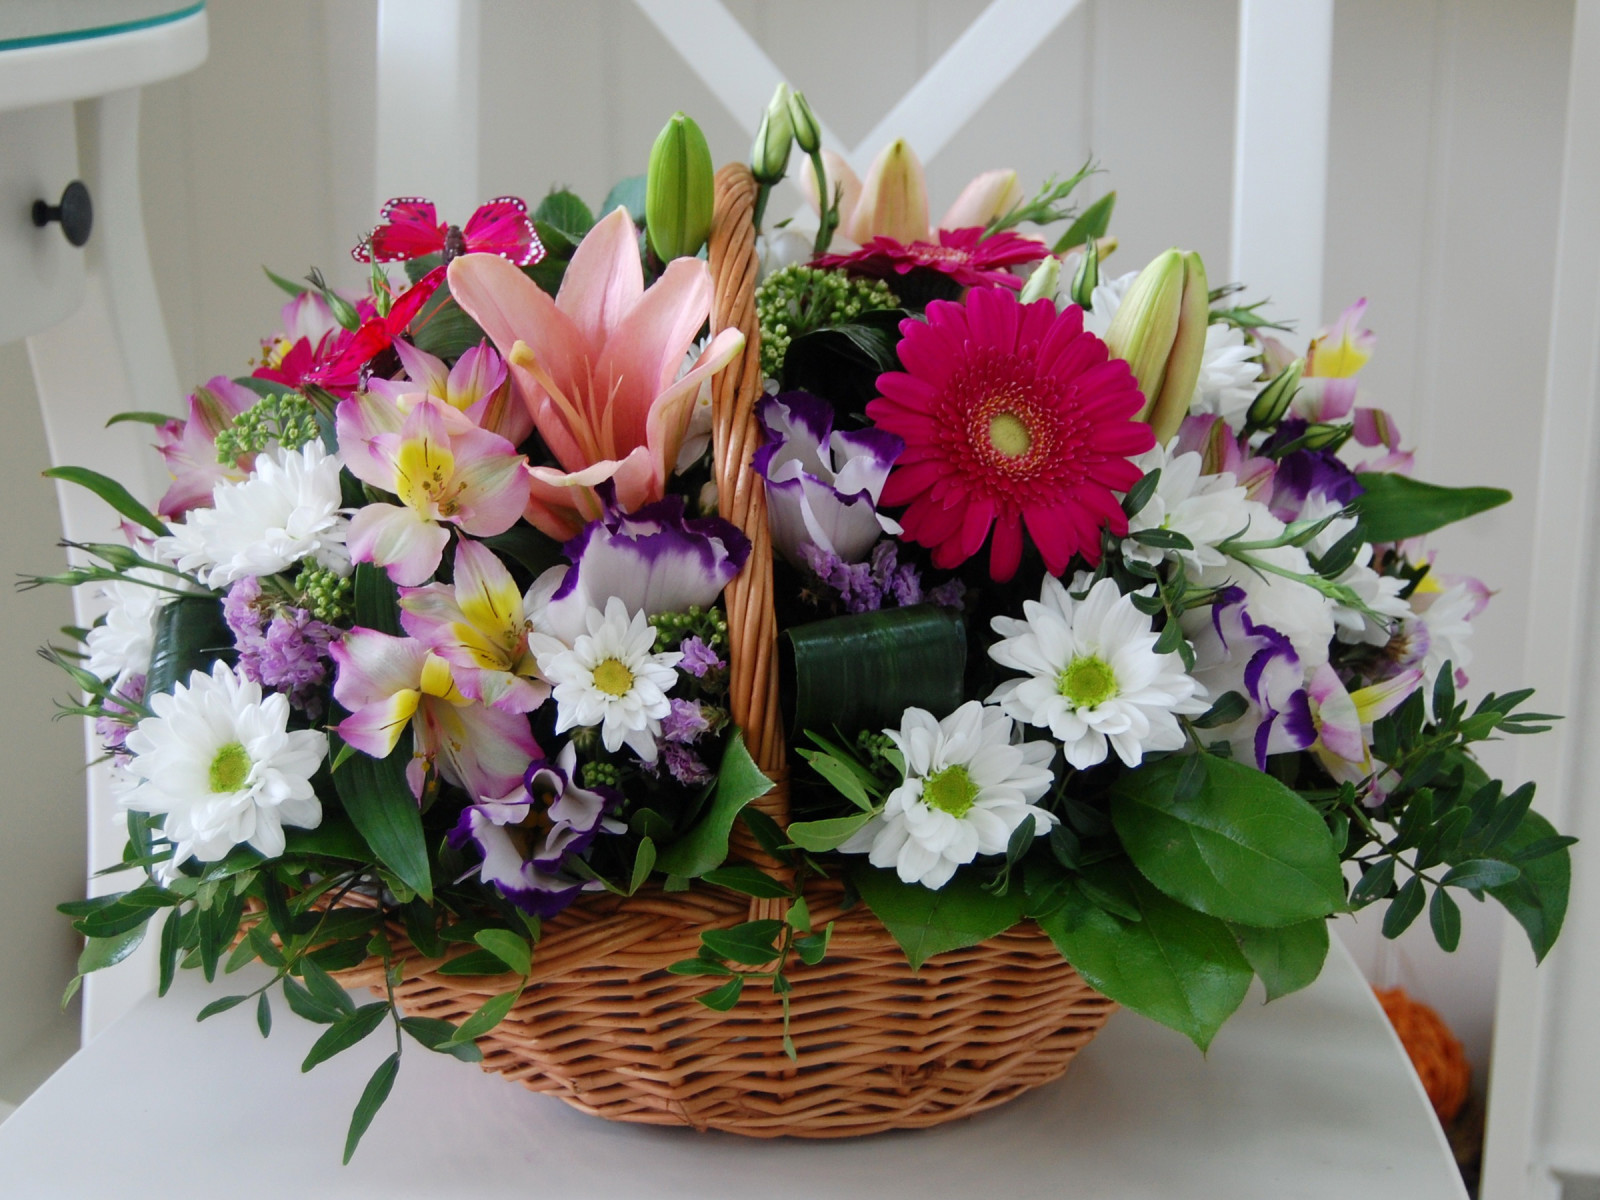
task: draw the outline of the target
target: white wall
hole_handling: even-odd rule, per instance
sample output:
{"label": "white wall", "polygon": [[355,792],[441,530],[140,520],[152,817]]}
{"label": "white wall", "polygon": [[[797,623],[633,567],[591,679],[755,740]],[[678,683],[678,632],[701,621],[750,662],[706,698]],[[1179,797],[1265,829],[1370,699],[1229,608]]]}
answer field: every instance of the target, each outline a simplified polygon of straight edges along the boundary
{"label": "white wall", "polygon": [[[1339,0],[1336,9],[1327,231],[1326,314],[1365,294],[1381,344],[1367,375],[1371,400],[1393,410],[1409,440],[1422,445],[1418,474],[1443,483],[1499,483],[1528,498],[1439,539],[1444,569],[1479,574],[1501,591],[1480,624],[1473,687],[1512,688],[1521,676],[1528,522],[1536,463],[1571,0],[1562,0]],[[318,263],[335,279],[359,280],[347,247],[371,221],[375,0],[211,0],[211,60],[195,74],[146,92],[142,161],[151,253],[182,379],[240,371],[274,325],[278,295],[257,272],[262,263],[293,276]],[[1014,165],[1033,183],[1093,155],[1105,169],[1086,194],[1118,189],[1119,266],[1130,270],[1170,243],[1198,249],[1219,270],[1227,260],[1236,21],[1234,0],[1085,0],[927,169],[936,212],[980,169]],[[719,160],[744,157],[748,138],[629,0],[483,0],[480,193],[538,197],[552,185],[570,185],[595,204],[617,177],[640,171],[663,118],[680,107],[699,119]],[[982,0],[732,0],[729,8],[845,140],[860,138],[983,7]],[[1369,973],[1439,1006],[1481,1063],[1487,1048],[1498,946],[1496,913],[1472,905],[1462,951],[1447,960],[1419,928],[1395,947],[1381,946],[1369,918],[1348,934]],[[43,707],[0,724],[12,757],[48,736]],[[43,466],[42,445],[8,442],[16,481]],[[59,787],[76,757],[66,738],[41,776]],[[29,646],[60,620],[36,619],[11,626]],[[0,384],[16,393],[16,365],[0,357]]]}

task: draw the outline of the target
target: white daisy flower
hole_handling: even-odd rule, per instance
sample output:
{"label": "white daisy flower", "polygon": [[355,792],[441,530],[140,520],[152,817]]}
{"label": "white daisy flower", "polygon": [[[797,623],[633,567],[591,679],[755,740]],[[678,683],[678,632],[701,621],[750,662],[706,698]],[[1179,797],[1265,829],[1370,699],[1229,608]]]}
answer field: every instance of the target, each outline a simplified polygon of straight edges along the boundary
{"label": "white daisy flower", "polygon": [[320,566],[348,575],[351,563],[345,547],[348,519],[340,513],[339,461],[314,440],[298,451],[279,449],[259,456],[251,476],[241,482],[223,482],[213,490],[213,507],[191,510],[184,523],[172,526],[172,536],[158,540],[157,547],[182,570],[197,573],[208,587],[223,588],[245,577],[277,574],[302,559],[311,558]]}
{"label": "white daisy flower", "polygon": [[838,848],[845,853],[867,853],[873,866],[895,869],[901,881],[938,889],[948,882],[957,868],[981,854],[1003,854],[1013,833],[1029,814],[1035,818],[1035,836],[1046,834],[1057,819],[1032,803],[1047,793],[1053,781],[1050,765],[1055,747],[1040,741],[1013,744],[1013,723],[1004,713],[973,700],[938,722],[923,708],[906,709],[900,730],[884,730],[905,758],[905,779],[888,797],[882,812]]}
{"label": "white daisy flower", "polygon": [[316,829],[323,811],[309,781],[327,757],[328,736],[315,730],[288,731],[289,703],[283,694],[264,695],[259,684],[246,680],[219,660],[209,674],[193,671],[188,684],[146,700],[154,715],[144,719],[127,735],[126,748],[132,756],[118,790],[121,806],[146,813],[165,813],[164,833],[176,845],[172,868],[192,856],[206,862],[218,861],[238,844],[248,844],[269,859],[284,853],[284,825]]}
{"label": "white daisy flower", "polygon": [[[1336,603],[1331,607],[1337,640],[1346,643],[1361,643],[1377,646],[1385,646],[1401,627],[1401,622],[1412,615],[1411,605],[1399,594],[1405,587],[1405,580],[1378,574],[1371,566],[1373,547],[1363,543],[1350,565],[1334,580],[1353,590],[1370,612]],[[1343,517],[1331,521],[1308,545],[1308,549],[1319,557],[1327,554],[1340,540],[1357,527],[1356,518]],[[1323,494],[1308,500],[1302,511],[1302,520],[1317,520],[1339,510],[1341,506]]]}
{"label": "white daisy flower", "polygon": [[1237,485],[1233,474],[1202,475],[1202,456],[1192,451],[1174,455],[1169,447],[1158,446],[1132,460],[1146,473],[1156,469],[1162,471],[1155,491],[1141,510],[1129,519],[1129,534],[1156,528],[1182,534],[1193,544],[1190,550],[1167,550],[1146,546],[1130,538],[1121,544],[1124,557],[1154,565],[1165,559],[1181,560],[1191,573],[1223,565],[1226,557],[1214,547],[1246,529],[1250,523],[1247,489]]}
{"label": "white daisy flower", "polygon": [[177,583],[177,577],[141,567],[128,571],[126,579],[106,583],[99,591],[99,596],[108,602],[104,621],[89,630],[86,640],[88,655],[84,665],[89,672],[104,681],[120,684],[132,676],[145,674],[149,668],[153,647],[156,617],[159,611],[172,597],[171,593],[147,584],[159,584],[169,587]]}
{"label": "white daisy flower", "polygon": [[1152,623],[1110,579],[1100,580],[1082,601],[1075,601],[1057,578],[1046,576],[1040,600],[1024,603],[1025,621],[999,615],[991,625],[1004,639],[990,648],[990,657],[1000,665],[1024,672],[1029,677],[1005,682],[988,699],[1017,720],[1049,730],[1062,745],[1068,762],[1080,770],[1104,762],[1110,748],[1130,767],[1138,766],[1145,752],[1180,749],[1185,736],[1176,716],[1206,711],[1205,690],[1186,672],[1177,653],[1157,654]]}
{"label": "white daisy flower", "polygon": [[556,732],[562,733],[576,726],[601,726],[602,743],[612,753],[627,743],[645,763],[655,762],[662,719],[672,710],[666,694],[677,680],[675,668],[682,656],[679,652],[652,653],[656,632],[642,611],[630,618],[622,599],[611,596],[603,613],[591,608],[584,616],[587,632],[576,637],[570,648],[547,635],[534,634],[534,648],[541,673],[552,685],[558,712]]}
{"label": "white daisy flower", "polygon": [[1434,687],[1439,673],[1448,661],[1456,675],[1458,686],[1465,680],[1465,670],[1474,657],[1469,642],[1472,631],[1471,622],[1488,603],[1489,593],[1482,583],[1474,579],[1461,579],[1440,590],[1426,578],[1407,604],[1408,611],[1391,650],[1402,667],[1419,667],[1422,672],[1422,688],[1430,720],[1434,715],[1432,711]]}

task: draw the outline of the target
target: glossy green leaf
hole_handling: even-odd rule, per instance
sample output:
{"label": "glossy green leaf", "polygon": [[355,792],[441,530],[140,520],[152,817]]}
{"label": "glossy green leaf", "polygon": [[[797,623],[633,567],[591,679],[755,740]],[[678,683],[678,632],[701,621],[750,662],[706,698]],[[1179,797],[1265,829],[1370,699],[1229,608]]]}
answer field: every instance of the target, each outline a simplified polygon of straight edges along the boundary
{"label": "glossy green leaf", "polygon": [[482,1062],[483,1052],[473,1042],[459,1043],[452,1040],[456,1031],[456,1026],[447,1021],[424,1017],[402,1017],[400,1023],[403,1029],[416,1040],[432,1051],[448,1054],[464,1062]]}
{"label": "glossy green leaf", "polygon": [[238,1006],[249,999],[248,995],[239,994],[227,996],[207,1004],[199,1012],[196,1018],[197,1022],[202,1021]]}
{"label": "glossy green leaf", "polygon": [[1316,918],[1295,924],[1269,929],[1237,925],[1230,926],[1246,960],[1263,982],[1268,1002],[1309,986],[1320,974],[1329,949],[1330,941],[1326,919]]}
{"label": "glossy green leaf", "polygon": [[88,939],[78,959],[77,970],[80,975],[86,975],[94,971],[115,965],[128,957],[143,942],[148,926],[146,922],[112,937]]}
{"label": "glossy green leaf", "polygon": [[309,992],[319,1005],[342,1014],[352,1013],[356,1007],[347,993],[322,967],[310,960],[303,960],[300,964],[302,977]]}
{"label": "glossy green leaf", "polygon": [[370,1079],[352,1115],[342,1162],[347,1165],[376,1114],[390,1094],[399,1069],[400,1055],[398,1051],[385,1058]]}
{"label": "glossy green leaf", "polygon": [[788,839],[795,845],[814,853],[818,853],[836,849],[872,820],[875,813],[857,813],[846,817],[791,823],[786,832]]}
{"label": "glossy green leaf", "polygon": [[1442,885],[1474,890],[1480,890],[1503,886],[1512,882],[1521,874],[1520,869],[1513,864],[1492,859],[1475,859],[1459,863],[1451,867],[1440,880]]}
{"label": "glossy green leaf", "polygon": [[166,536],[169,532],[167,526],[141,503],[119,482],[98,472],[86,468],[70,466],[48,468],[42,473],[44,477],[72,483],[87,489],[104,501],[122,516],[159,536]]}
{"label": "glossy green leaf", "polygon": [[1359,473],[1356,478],[1365,491],[1353,502],[1364,540],[1374,543],[1395,542],[1419,536],[1509,502],[1513,497],[1508,490],[1486,487],[1442,487],[1392,473]]}
{"label": "glossy green leaf", "polygon": [[774,785],[750,757],[741,732],[735,732],[725,751],[712,798],[706,812],[690,831],[673,844],[658,852],[656,869],[664,873],[689,878],[699,877],[723,863],[728,856],[729,836],[734,821],[742,809],[771,790]]}
{"label": "glossy green leaf", "polygon": [[449,976],[496,976],[510,973],[503,960],[490,951],[479,949],[449,960],[436,968],[438,974]]}
{"label": "glossy green leaf", "polygon": [[1424,907],[1425,895],[1422,879],[1414,875],[1401,886],[1385,912],[1381,928],[1384,937],[1392,940],[1400,936],[1413,923]]}
{"label": "glossy green leaf", "polygon": [[772,961],[778,955],[774,944],[784,928],[782,921],[767,919],[748,922],[726,929],[704,931],[701,936],[703,949],[724,959],[750,966],[760,966]]}
{"label": "glossy green leaf", "polygon": [[699,1003],[715,1011],[727,1011],[734,1007],[741,995],[744,981],[742,976],[736,975],[726,983],[695,998]]}
{"label": "glossy green leaf", "polygon": [[344,1014],[342,1009],[325,1004],[317,998],[305,987],[291,977],[285,977],[282,982],[285,998],[292,1012],[303,1019],[329,1026],[341,1019]]}
{"label": "glossy green leaf", "polygon": [[1117,193],[1113,190],[1087,206],[1052,247],[1052,254],[1060,255],[1081,246],[1091,238],[1097,239],[1106,235],[1115,205]]}
{"label": "glossy green leaf", "polygon": [[525,976],[531,972],[531,947],[526,939],[510,931],[499,929],[485,929],[475,934],[474,941],[483,948],[502,960],[513,973]]}
{"label": "glossy green leaf", "polygon": [[[1554,944],[1564,922],[1570,889],[1571,861],[1569,850],[1562,847],[1539,858],[1521,861],[1521,874],[1510,882],[1489,888],[1488,893],[1501,903],[1528,935],[1536,960],[1542,961]],[[1557,836],[1553,826],[1539,813],[1529,810],[1515,831],[1501,845],[1501,852],[1512,855],[1523,848]]]}
{"label": "glossy green leaf", "polygon": [[599,210],[600,217],[608,215],[619,205],[628,209],[631,218],[637,225],[645,220],[646,194],[646,175],[640,174],[622,179],[609,191]]}
{"label": "glossy green leaf", "polygon": [[272,1025],[272,1012],[268,992],[262,991],[258,997],[256,1016],[257,1026],[263,1038],[270,1037]]}
{"label": "glossy green leaf", "polygon": [[855,864],[848,875],[852,885],[904,951],[914,972],[933,955],[979,943],[1004,932],[1021,919],[1026,901],[1021,888],[1014,888],[999,897],[984,889],[978,880],[960,873],[937,890],[902,882],[894,871]]}
{"label": "glossy green leaf", "polygon": [[1442,885],[1434,890],[1429,906],[1430,924],[1436,941],[1440,948],[1451,953],[1458,947],[1461,933],[1461,918],[1459,906]]}
{"label": "glossy green leaf", "polygon": [[793,895],[792,888],[756,867],[746,864],[739,864],[718,868],[709,872],[703,878],[705,882],[757,898],[784,898]]}
{"label": "glossy green leaf", "polygon": [[489,997],[476,1011],[460,1024],[449,1040],[454,1044],[468,1044],[490,1032],[503,1021],[522,994],[522,988]]}
{"label": "glossy green leaf", "polygon": [[327,1029],[312,1046],[301,1066],[302,1072],[308,1072],[323,1061],[353,1046],[375,1031],[389,1015],[388,1003],[378,1002],[364,1005],[342,1018]]}
{"label": "glossy green leaf", "polygon": [[628,890],[629,895],[635,894],[647,879],[655,865],[657,853],[653,839],[646,835],[640,841],[637,847]]}
{"label": "glossy green leaf", "polygon": [[[1277,927],[1331,914],[1344,905],[1344,888],[1339,863],[1321,816],[1295,792],[1253,767],[1212,755],[1177,756],[1123,775],[1114,789],[1111,813],[1114,825],[1135,865],[1150,881],[1180,903],[1221,919],[1259,927]],[[1178,784],[1186,769],[1193,773],[1198,760],[1199,770],[1189,795]]]}
{"label": "glossy green leaf", "polygon": [[1222,1024],[1243,1002],[1253,973],[1226,924],[1173,901],[1132,870],[1124,872],[1143,919],[1127,923],[1083,902],[1068,905],[1038,922],[1089,985],[1124,1006],[1183,1033],[1204,1051]]}
{"label": "glossy green leaf", "polygon": [[[432,899],[431,871],[419,805],[408,784],[405,773],[412,754],[412,734],[409,726],[401,735],[393,751],[381,760],[357,751],[333,777],[334,786],[346,814],[379,861],[427,901]],[[330,745],[335,751],[344,744],[337,734],[330,734]],[[335,719],[342,719],[342,710],[335,709]]]}

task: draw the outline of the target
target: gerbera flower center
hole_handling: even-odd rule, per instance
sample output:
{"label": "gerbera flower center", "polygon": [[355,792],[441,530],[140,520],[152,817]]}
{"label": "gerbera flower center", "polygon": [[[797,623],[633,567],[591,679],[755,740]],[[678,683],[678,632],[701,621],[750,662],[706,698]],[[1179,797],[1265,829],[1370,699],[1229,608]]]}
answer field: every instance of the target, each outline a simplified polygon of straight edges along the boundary
{"label": "gerbera flower center", "polygon": [[1058,677],[1058,691],[1077,708],[1093,708],[1114,698],[1119,693],[1116,677],[1111,666],[1099,657],[1091,655],[1074,658]]}
{"label": "gerbera flower center", "polygon": [[248,779],[252,765],[248,752],[240,742],[231,742],[219,748],[210,764],[208,778],[210,789],[213,793],[230,793],[240,791]]}
{"label": "gerbera flower center", "polygon": [[965,765],[952,764],[924,780],[922,794],[924,802],[954,817],[960,818],[970,810],[979,790]]}
{"label": "gerbera flower center", "polygon": [[593,669],[593,682],[596,689],[612,697],[620,697],[628,693],[634,686],[634,673],[617,658],[606,658]]}
{"label": "gerbera flower center", "polygon": [[1027,426],[1021,419],[1011,412],[999,412],[990,419],[989,436],[991,444],[999,453],[1008,458],[1019,458],[1027,454],[1032,444],[1032,438]]}

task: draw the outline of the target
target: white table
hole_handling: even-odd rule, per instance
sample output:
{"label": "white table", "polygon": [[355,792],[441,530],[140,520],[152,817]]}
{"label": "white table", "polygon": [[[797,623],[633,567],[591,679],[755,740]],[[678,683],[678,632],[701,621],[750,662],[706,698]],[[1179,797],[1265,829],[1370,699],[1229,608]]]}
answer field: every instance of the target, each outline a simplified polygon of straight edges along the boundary
{"label": "white table", "polygon": [[[236,1200],[294,1195],[355,1200],[419,1197],[725,1200],[937,1197],[1077,1200],[1464,1200],[1465,1192],[1415,1076],[1352,960],[1336,940],[1324,977],[1308,991],[1264,1007],[1253,995],[1204,1058],[1183,1038],[1131,1014],[1119,1013],[1062,1080],[997,1110],[940,1129],[838,1142],[771,1142],[608,1124],[410,1043],[395,1090],[349,1168],[339,1166],[348,1114],[368,1075],[393,1045],[387,1030],[303,1077],[297,1065],[318,1030],[279,1009],[270,1044],[259,1037],[249,1005],[195,1025],[209,990],[188,972],[165,1000],[148,999],[88,1045],[0,1127],[0,1194],[34,1199],[216,1195]],[[209,991],[242,991],[236,978]]]}

